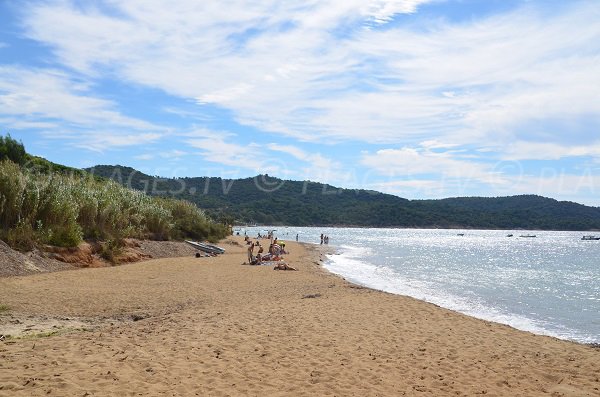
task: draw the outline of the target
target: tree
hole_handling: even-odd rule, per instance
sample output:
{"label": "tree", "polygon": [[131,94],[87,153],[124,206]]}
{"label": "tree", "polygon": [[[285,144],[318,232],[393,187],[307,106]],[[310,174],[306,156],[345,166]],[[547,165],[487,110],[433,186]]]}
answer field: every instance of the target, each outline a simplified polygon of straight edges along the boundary
{"label": "tree", "polygon": [[10,136],[8,133],[6,137],[0,137],[0,161],[6,159],[10,160],[20,165],[24,165],[27,159],[27,155],[24,147],[22,143],[17,141]]}

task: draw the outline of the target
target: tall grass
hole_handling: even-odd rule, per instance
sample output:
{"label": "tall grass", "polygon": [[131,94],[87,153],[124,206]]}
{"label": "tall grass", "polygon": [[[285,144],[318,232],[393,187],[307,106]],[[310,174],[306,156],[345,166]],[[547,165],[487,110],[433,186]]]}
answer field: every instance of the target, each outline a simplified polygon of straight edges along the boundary
{"label": "tall grass", "polygon": [[99,181],[91,177],[74,176],[52,173],[39,173],[25,170],[13,162],[6,160],[0,162],[0,236],[12,246],[26,250],[39,243],[70,247],[78,245],[83,239],[94,239],[117,243],[126,237],[145,238],[162,240],[186,238],[216,240],[227,235],[227,228],[210,220],[204,212],[191,203],[179,200],[151,197],[141,192],[127,189],[112,181]]}

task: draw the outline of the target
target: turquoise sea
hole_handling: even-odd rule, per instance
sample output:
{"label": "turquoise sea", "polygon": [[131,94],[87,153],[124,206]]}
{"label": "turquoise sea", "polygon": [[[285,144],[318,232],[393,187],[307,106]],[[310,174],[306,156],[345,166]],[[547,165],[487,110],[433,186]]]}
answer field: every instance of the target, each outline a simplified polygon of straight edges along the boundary
{"label": "turquoise sea", "polygon": [[[252,238],[268,229],[276,229],[275,235],[284,240],[295,240],[296,234],[301,242],[319,244],[321,232],[330,237],[330,245],[337,253],[328,256],[325,268],[355,283],[392,293],[409,296],[476,317],[509,325],[525,331],[586,343],[600,343],[600,241],[582,241],[580,237],[591,233],[583,232],[483,230],[334,228],[258,227],[244,229]],[[519,237],[530,234],[537,237]]]}

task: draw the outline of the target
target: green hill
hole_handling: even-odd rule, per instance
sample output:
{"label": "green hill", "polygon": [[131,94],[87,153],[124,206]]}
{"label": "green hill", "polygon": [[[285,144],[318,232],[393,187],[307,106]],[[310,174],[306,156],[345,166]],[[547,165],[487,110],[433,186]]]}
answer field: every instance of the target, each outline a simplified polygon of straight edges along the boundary
{"label": "green hill", "polygon": [[24,168],[36,173],[42,173],[46,174],[51,173],[56,173],[83,176],[88,174],[85,171],[78,169],[58,164],[37,156],[34,156],[26,152],[25,148],[22,143],[15,140],[9,134],[6,136],[0,136],[0,161],[5,160],[9,160]]}
{"label": "green hill", "polygon": [[229,179],[202,177],[169,179],[150,176],[128,167],[100,165],[87,170],[95,175],[114,180],[126,186],[143,191],[151,195],[167,196],[186,199],[203,208],[216,219],[233,219],[237,223],[253,223],[279,225],[315,226],[333,225],[383,227],[523,229],[570,230],[600,230],[600,208],[531,195],[492,198],[478,197],[451,198],[439,200],[408,200],[395,196],[367,190],[344,189],[316,182],[284,180],[265,175],[242,179]]}

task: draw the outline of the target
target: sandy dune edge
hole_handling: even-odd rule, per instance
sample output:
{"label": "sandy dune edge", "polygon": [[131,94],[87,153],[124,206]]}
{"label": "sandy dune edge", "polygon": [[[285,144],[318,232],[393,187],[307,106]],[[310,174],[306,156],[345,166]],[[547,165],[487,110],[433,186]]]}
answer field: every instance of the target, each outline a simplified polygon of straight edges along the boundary
{"label": "sandy dune edge", "polygon": [[80,322],[69,331],[59,327],[57,336],[0,341],[0,396],[29,396],[48,395],[73,396],[198,395],[207,396],[271,395],[392,396],[405,395],[600,396],[600,351],[582,345],[531,334],[464,316],[420,301],[357,287],[321,269],[318,251],[289,242],[292,252],[287,261],[301,271],[273,271],[271,267],[242,266],[246,247],[226,244],[229,253],[218,258],[183,258],[161,259],[112,268],[89,269],[0,279],[0,303],[10,307],[9,314],[0,315],[0,334],[16,319],[35,322],[39,318]]}
{"label": "sandy dune edge", "polygon": [[[101,257],[102,243],[94,242],[82,242],[78,247],[68,248],[45,246],[26,253],[22,253],[11,248],[4,242],[0,240],[0,277],[20,276],[90,267],[110,267],[115,265]],[[196,250],[184,242],[125,239],[125,248],[113,258],[115,263],[128,263],[151,259],[188,256],[192,256]]]}

